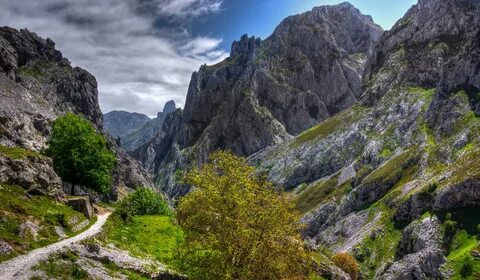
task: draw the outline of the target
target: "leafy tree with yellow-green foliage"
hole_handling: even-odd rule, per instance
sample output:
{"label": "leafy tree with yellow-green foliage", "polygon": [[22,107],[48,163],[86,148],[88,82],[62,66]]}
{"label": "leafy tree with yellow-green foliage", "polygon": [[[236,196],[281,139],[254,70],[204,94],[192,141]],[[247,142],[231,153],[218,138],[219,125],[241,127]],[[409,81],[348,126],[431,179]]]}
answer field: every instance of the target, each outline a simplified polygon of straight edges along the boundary
{"label": "leafy tree with yellow-green foliage", "polygon": [[356,280],[359,279],[360,273],[359,266],[356,261],[350,254],[343,252],[339,253],[338,253],[332,257],[332,260],[334,264],[348,274],[352,280]]}
{"label": "leafy tree with yellow-green foliage", "polygon": [[185,177],[185,182],[193,186],[194,190],[179,201],[177,212],[178,222],[185,232],[186,238],[185,245],[180,254],[180,268],[193,279],[306,279],[309,272],[309,262],[300,233],[301,225],[293,204],[287,195],[278,191],[264,178],[256,175],[253,167],[249,166],[244,158],[237,157],[227,152],[218,151],[212,154],[210,162],[201,168],[188,172]]}

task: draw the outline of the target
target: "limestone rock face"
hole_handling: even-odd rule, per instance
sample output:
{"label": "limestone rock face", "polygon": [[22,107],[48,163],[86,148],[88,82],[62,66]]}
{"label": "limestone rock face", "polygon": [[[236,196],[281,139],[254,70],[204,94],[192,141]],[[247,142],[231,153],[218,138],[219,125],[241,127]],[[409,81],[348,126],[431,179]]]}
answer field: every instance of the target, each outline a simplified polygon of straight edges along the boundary
{"label": "limestone rock face", "polygon": [[[462,0],[420,0],[403,18],[397,22],[391,30],[384,33],[381,37],[368,64],[365,74],[365,84],[367,88],[365,97],[369,102],[373,102],[390,88],[403,85],[420,86],[426,88],[438,87],[427,117],[429,122],[438,126],[456,117],[442,114],[449,112],[448,107],[452,106],[450,98],[456,92],[463,90],[468,94],[470,106],[476,113],[480,114],[477,94],[480,87],[480,75],[478,66],[480,62],[480,53],[478,41],[478,27],[480,23],[480,6],[478,1]],[[378,70],[382,68],[388,68],[388,76]]]}
{"label": "limestone rock face", "polygon": [[[67,59],[63,57],[60,51],[56,50],[53,41],[41,38],[34,33],[27,30],[18,30],[7,27],[0,27],[0,93],[1,97],[0,108],[0,145],[11,147],[20,147],[35,151],[46,148],[46,143],[50,133],[52,123],[59,116],[68,112],[79,113],[92,122],[98,131],[102,131],[103,121],[103,116],[99,108],[97,85],[95,78],[85,70],[78,67],[72,67]],[[153,185],[152,180],[139,164],[118,148],[112,139],[111,144],[116,153],[118,163],[115,168],[114,175],[114,192],[119,185],[126,185],[130,187],[135,187],[141,184]],[[46,178],[50,177],[51,183],[42,183],[45,179],[34,181],[39,186],[49,185],[57,190],[53,192],[61,191],[61,185],[58,181],[58,176],[54,177],[49,175],[52,169],[51,162],[45,161],[35,163],[29,167],[42,168],[30,173],[42,174],[46,169],[47,173],[41,176]],[[5,162],[4,168],[12,167],[13,162]],[[31,177],[19,177],[13,181],[24,180]],[[50,188],[39,191],[50,193]],[[24,176],[13,172],[11,176]]]}
{"label": "limestone rock face", "polygon": [[[366,59],[382,31],[368,16],[363,15],[347,2],[339,5],[318,7],[309,12],[287,18],[277,27],[272,35],[263,41],[258,38],[243,36],[240,40],[233,43],[230,57],[225,61],[213,66],[202,66],[199,71],[193,74],[187,96],[180,139],[181,146],[187,147],[199,143],[208,151],[218,148],[231,149],[237,154],[248,155],[268,145],[276,143],[298,133],[341,110],[354,104],[361,93],[361,80]],[[275,122],[262,122],[259,118],[272,118]],[[203,143],[208,135],[209,143]]]}
{"label": "limestone rock face", "polygon": [[[200,67],[199,71],[193,73],[188,90],[186,103],[177,128],[170,137],[161,132],[148,144],[131,153],[157,175],[157,184],[172,196],[188,191],[174,182],[171,169],[190,165],[193,159],[198,165],[204,163],[211,152],[217,149],[226,149],[240,155],[249,155],[271,145],[278,144],[319,122],[356,103],[361,95],[361,80],[367,57],[371,54],[375,43],[382,32],[381,28],[372,21],[371,17],[363,15],[347,2],[339,5],[318,7],[309,12],[287,18],[279,25],[271,36],[264,40],[245,35],[238,41],[233,42],[229,59],[214,65]],[[172,146],[171,150],[163,151],[168,146]]]}
{"label": "limestone rock face", "polygon": [[59,199],[63,199],[63,193],[61,190],[61,180],[53,169],[53,165],[51,159],[39,155],[37,156],[26,157],[17,159],[0,155],[0,183],[13,184],[21,186],[31,194],[39,194],[48,195]]}
{"label": "limestone rock face", "polygon": [[[340,112],[289,140],[265,148],[249,156],[250,163],[267,176],[270,181],[296,194],[297,204],[306,209],[302,220],[307,224],[303,234],[311,243],[326,246],[335,251],[361,252],[364,279],[441,279],[440,267],[445,261],[446,254],[441,245],[441,223],[435,216],[428,220],[421,218],[429,211],[436,213],[474,211],[479,207],[480,150],[478,102],[480,90],[479,79],[480,71],[479,16],[480,2],[465,0],[422,0],[408,11],[404,18],[400,19],[392,29],[381,36],[367,64],[362,86],[363,90],[360,103]],[[397,254],[386,256],[375,246],[386,246],[393,252],[398,249]],[[402,234],[401,242],[391,242],[393,233]],[[330,180],[331,184],[318,184]]]}
{"label": "limestone rock face", "polygon": [[436,217],[429,217],[410,225],[403,231],[402,236],[397,249],[396,260],[383,275],[376,278],[389,280],[398,279],[406,280],[425,279],[441,279],[442,275],[440,271],[440,266],[446,261],[443,255],[442,238],[439,221]]}

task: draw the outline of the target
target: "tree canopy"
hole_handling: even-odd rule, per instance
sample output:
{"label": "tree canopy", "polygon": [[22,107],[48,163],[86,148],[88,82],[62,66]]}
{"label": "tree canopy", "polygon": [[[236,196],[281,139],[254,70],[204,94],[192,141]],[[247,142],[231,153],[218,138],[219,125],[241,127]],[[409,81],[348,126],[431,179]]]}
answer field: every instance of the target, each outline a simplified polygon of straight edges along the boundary
{"label": "tree canopy", "polygon": [[299,215],[294,211],[294,205],[286,194],[278,192],[265,178],[256,175],[253,168],[244,159],[222,151],[211,154],[211,162],[198,169],[188,172],[185,177],[185,182],[194,186],[194,190],[179,201],[177,212],[178,223],[186,233],[185,247],[180,256],[182,269],[193,279],[304,279],[308,274],[308,259],[300,235]]}
{"label": "tree canopy", "polygon": [[132,193],[131,193],[121,201],[117,210],[121,214],[123,221],[130,221],[131,216],[138,215],[171,215],[172,212],[163,196],[158,192],[150,188],[144,187],[139,187]]}
{"label": "tree canopy", "polygon": [[67,114],[57,119],[53,124],[51,137],[48,143],[48,147],[46,154],[52,158],[55,170],[63,180],[71,182],[74,184],[80,184],[107,194],[111,184],[111,174],[116,160],[114,154],[108,149],[106,139],[102,134],[98,133],[89,121],[82,117],[68,112]]}

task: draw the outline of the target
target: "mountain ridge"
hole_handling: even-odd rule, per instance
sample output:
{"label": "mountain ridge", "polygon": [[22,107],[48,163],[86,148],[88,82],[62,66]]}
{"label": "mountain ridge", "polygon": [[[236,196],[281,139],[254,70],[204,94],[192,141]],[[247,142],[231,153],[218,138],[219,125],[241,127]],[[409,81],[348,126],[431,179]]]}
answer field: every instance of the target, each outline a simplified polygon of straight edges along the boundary
{"label": "mountain ridge", "polygon": [[[267,39],[263,40],[245,35],[238,41],[233,41],[230,57],[215,65],[200,67],[199,71],[193,73],[187,94],[187,100],[181,114],[166,125],[165,132],[172,126],[178,127],[172,134],[160,133],[151,143],[137,149],[133,154],[148,169],[157,173],[157,185],[172,196],[186,191],[185,186],[177,186],[173,177],[174,169],[185,169],[193,160],[199,164],[206,161],[210,152],[217,149],[228,149],[239,155],[249,155],[261,149],[284,141],[344,108],[348,108],[355,103],[360,96],[361,75],[367,56],[381,32],[381,28],[373,23],[371,17],[365,16],[350,4],[315,8],[311,11],[285,19]],[[163,151],[156,154],[155,147]]]}

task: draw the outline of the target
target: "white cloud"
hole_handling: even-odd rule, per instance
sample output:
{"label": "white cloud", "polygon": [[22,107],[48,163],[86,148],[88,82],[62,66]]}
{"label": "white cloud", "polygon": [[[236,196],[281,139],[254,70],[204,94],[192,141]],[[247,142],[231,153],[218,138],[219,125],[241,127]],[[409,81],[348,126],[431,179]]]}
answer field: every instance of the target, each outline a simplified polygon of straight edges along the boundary
{"label": "white cloud", "polygon": [[[44,0],[40,1],[32,0],[0,0],[0,24],[20,28],[27,28],[43,37],[49,37],[56,42],[57,47],[75,65],[86,69],[96,77],[99,85],[99,97],[102,111],[107,112],[114,109],[140,112],[153,116],[162,109],[165,102],[171,99],[183,106],[191,74],[203,63],[214,64],[224,59],[228,54],[218,46],[223,41],[219,38],[201,37],[192,37],[183,27],[156,27],[155,22],[162,16],[168,15],[168,20],[175,20],[187,16],[191,17],[219,11],[221,3],[219,0],[120,0]],[[154,13],[151,9],[144,10],[148,7],[155,7]]]}

